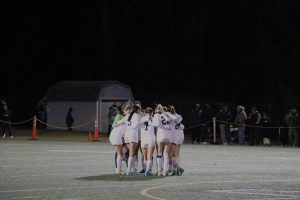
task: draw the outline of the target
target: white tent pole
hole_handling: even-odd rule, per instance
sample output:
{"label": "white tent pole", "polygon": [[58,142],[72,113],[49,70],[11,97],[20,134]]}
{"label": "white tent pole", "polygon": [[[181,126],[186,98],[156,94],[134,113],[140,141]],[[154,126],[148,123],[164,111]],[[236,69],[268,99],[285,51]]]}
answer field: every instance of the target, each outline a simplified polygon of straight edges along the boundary
{"label": "white tent pole", "polygon": [[96,105],[96,120],[98,120],[99,110],[99,100],[97,100]]}
{"label": "white tent pole", "polygon": [[97,112],[97,118],[99,130],[100,133],[102,129],[102,126],[101,122],[102,118],[100,109],[102,108],[102,99],[100,98],[97,103],[97,110],[98,114]]}

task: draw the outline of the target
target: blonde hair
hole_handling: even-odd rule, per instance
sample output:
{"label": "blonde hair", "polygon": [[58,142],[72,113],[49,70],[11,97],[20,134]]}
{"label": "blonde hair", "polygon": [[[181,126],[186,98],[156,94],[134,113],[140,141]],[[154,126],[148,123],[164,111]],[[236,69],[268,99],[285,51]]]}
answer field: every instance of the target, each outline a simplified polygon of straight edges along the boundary
{"label": "blonde hair", "polygon": [[122,111],[123,109],[123,112],[130,110],[132,110],[132,107],[130,105],[126,104],[125,106],[124,104]]}
{"label": "blonde hair", "polygon": [[157,104],[157,106],[155,108],[155,112],[163,112],[164,110],[162,105],[161,104]]}

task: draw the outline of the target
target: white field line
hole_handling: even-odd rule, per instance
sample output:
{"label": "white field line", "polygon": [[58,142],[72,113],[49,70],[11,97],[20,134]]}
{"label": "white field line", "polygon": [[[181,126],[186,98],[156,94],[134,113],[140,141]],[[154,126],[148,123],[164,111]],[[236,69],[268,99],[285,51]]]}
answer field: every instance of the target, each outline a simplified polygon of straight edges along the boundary
{"label": "white field line", "polygon": [[[234,190],[209,190],[207,191],[218,193],[236,194],[256,195],[261,196],[265,196],[280,197],[297,198],[299,198],[300,196],[300,191],[283,191],[269,190],[251,189],[238,189]],[[295,194],[290,194],[293,193],[299,193],[299,195]]]}
{"label": "white field line", "polygon": [[207,184],[228,183],[243,183],[262,182],[300,182],[300,179],[284,179],[282,180],[241,180],[243,181],[237,180],[218,181],[210,181],[192,182],[184,183],[170,184],[164,185],[148,188],[146,188],[140,191],[140,193],[142,196],[157,200],[165,200],[167,199],[163,198],[149,194],[149,191],[159,189],[170,187],[174,187],[188,185]]}
{"label": "white field line", "polygon": [[17,200],[18,199],[39,199],[42,197],[29,196],[27,197],[16,197],[12,198]]}

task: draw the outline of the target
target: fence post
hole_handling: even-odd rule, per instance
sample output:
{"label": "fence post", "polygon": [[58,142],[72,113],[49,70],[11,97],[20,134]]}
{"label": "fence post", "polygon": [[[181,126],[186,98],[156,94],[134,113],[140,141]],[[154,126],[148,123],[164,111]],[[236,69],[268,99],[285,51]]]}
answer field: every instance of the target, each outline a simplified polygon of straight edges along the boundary
{"label": "fence post", "polygon": [[96,117],[95,121],[95,125],[94,136],[94,141],[98,141],[98,121]]}
{"label": "fence post", "polygon": [[216,117],[213,117],[213,142],[215,145],[216,141]]}
{"label": "fence post", "polygon": [[32,135],[32,140],[36,140],[36,126],[37,122],[36,124],[37,119],[36,121],[36,116],[34,116],[33,121]]}
{"label": "fence post", "polygon": [[279,126],[278,133],[279,137],[278,140],[280,143],[281,139],[281,128]]}

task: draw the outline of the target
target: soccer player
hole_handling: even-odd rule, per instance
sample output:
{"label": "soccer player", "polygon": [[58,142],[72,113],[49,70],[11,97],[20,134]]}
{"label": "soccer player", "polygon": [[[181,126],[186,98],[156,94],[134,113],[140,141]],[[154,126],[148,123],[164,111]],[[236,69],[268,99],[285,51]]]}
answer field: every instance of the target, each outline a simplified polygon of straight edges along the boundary
{"label": "soccer player", "polygon": [[145,176],[152,176],[153,154],[156,143],[156,140],[154,132],[153,116],[153,112],[152,108],[149,107],[145,109],[145,114],[146,114],[142,119],[143,124],[141,130],[141,146],[143,154],[145,165],[146,167],[145,172]]}
{"label": "soccer player", "polygon": [[172,171],[172,175],[183,175],[181,174],[185,171],[180,167],[180,161],[179,157],[180,145],[183,144],[184,138],[184,134],[183,132],[184,126],[185,125],[181,124],[182,120],[182,116],[176,113],[174,106],[169,106],[169,113],[167,113],[168,117],[171,119],[172,119],[170,124],[171,128],[171,130],[173,133],[175,137],[175,142],[172,146],[169,151],[169,158],[173,167]]}
{"label": "soccer player", "polygon": [[126,152],[123,152],[124,136],[126,128],[126,124],[119,124],[121,125],[117,126],[117,123],[124,118],[124,116],[130,113],[132,109],[131,106],[127,105],[125,105],[122,110],[122,112],[118,113],[116,117],[115,118],[113,125],[113,128],[110,135],[109,140],[112,145],[116,147],[116,154],[117,152],[116,161],[116,170],[115,174],[119,175],[122,174],[121,169],[122,160],[124,159],[124,153]]}
{"label": "soccer player", "polygon": [[123,119],[118,122],[117,125],[126,124],[125,136],[124,138],[129,147],[129,151],[128,166],[126,175],[132,175],[133,171],[132,168],[134,165],[135,157],[137,156],[136,154],[136,150],[138,146],[138,134],[141,124],[141,116],[140,112],[141,108],[139,104],[134,104],[133,109],[130,114],[126,115]]}
{"label": "soccer player", "polygon": [[157,158],[157,165],[158,171],[157,175],[160,176],[166,176],[169,166],[169,158],[168,154],[170,143],[174,143],[175,142],[175,138],[171,136],[169,121],[171,120],[164,113],[164,107],[160,104],[158,104],[155,109],[155,114],[153,120],[153,125],[157,127],[157,145],[158,149]]}

